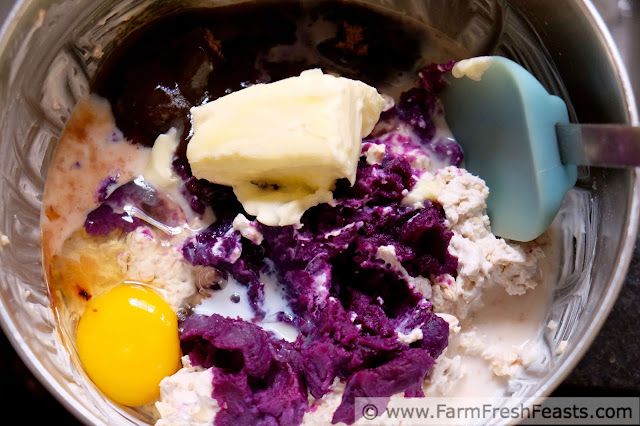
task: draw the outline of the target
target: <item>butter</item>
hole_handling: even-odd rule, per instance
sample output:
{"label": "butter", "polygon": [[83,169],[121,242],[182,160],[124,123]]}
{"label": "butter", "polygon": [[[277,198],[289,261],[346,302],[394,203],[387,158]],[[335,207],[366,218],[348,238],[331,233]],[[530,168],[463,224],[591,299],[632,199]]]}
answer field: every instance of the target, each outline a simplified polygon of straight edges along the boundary
{"label": "butter", "polygon": [[[208,206],[202,215],[195,213],[181,192],[180,185],[182,181],[173,169],[173,162],[176,155],[176,151],[180,143],[180,134],[175,128],[171,128],[167,133],[159,135],[155,141],[147,162],[139,177],[147,184],[158,190],[162,191],[166,196],[181,207],[188,222],[186,228],[181,227],[173,228],[160,223],[152,223],[158,228],[171,235],[175,235],[187,228],[192,231],[203,230],[213,223],[216,219],[212,209]],[[150,220],[144,217],[143,220]]]}
{"label": "butter", "polygon": [[148,183],[157,188],[167,188],[171,187],[179,181],[179,177],[174,173],[172,165],[174,156],[179,143],[177,129],[173,128],[169,132],[158,136],[153,146],[149,160],[143,172],[144,180]]}
{"label": "butter", "polygon": [[478,57],[462,60],[455,64],[452,70],[452,75],[456,78],[461,78],[465,76],[475,81],[480,81],[485,72],[491,67],[491,57],[484,56],[486,57]]}
{"label": "butter", "polygon": [[314,190],[304,185],[291,184],[280,187],[276,190],[267,188],[263,189],[251,184],[245,184],[234,187],[234,193],[247,212],[255,217],[259,222],[271,226],[282,226],[300,223],[300,219],[306,210],[321,203],[329,203],[334,199],[331,190],[321,188]]}
{"label": "butter", "polygon": [[194,134],[187,148],[187,156],[194,176],[215,183],[233,187],[235,194],[247,212],[263,224],[274,226],[298,224],[303,213],[312,206],[332,200],[332,191],[337,179],[346,178],[354,184],[362,139],[372,131],[384,106],[384,100],[375,89],[359,81],[323,74],[320,69],[307,70],[299,76],[268,84],[258,84],[223,97],[202,106],[191,108]]}
{"label": "butter", "polygon": [[401,202],[401,206],[410,207],[417,209],[424,208],[424,202],[428,200],[430,201],[437,202],[439,194],[444,190],[444,186],[441,181],[437,181],[432,173],[424,172],[409,193],[405,196]]}

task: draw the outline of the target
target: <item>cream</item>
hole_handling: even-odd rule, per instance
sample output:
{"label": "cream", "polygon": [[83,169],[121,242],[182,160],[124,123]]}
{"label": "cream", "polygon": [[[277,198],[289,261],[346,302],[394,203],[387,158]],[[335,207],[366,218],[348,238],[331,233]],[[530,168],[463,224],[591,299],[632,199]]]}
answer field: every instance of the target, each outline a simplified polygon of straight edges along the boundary
{"label": "cream", "polygon": [[[248,288],[230,277],[221,284],[222,290],[209,292],[204,300],[192,309],[195,314],[209,315],[217,314],[231,318],[239,318],[252,323],[255,314],[249,303]],[[293,342],[298,336],[298,331],[295,326],[279,321],[277,314],[281,313],[293,317],[291,310],[286,301],[284,291],[279,285],[275,277],[268,274],[261,274],[260,279],[264,284],[265,299],[262,308],[265,312],[265,318],[256,323],[262,328],[273,333],[276,338],[281,338]]]}
{"label": "cream", "polygon": [[64,241],[76,230],[82,228],[88,213],[100,204],[96,192],[106,177],[113,177],[115,186],[128,182],[140,174],[148,160],[150,150],[130,144],[116,127],[109,102],[97,97],[92,97],[80,101],[68,122],[49,169],[43,202],[44,207],[42,219],[43,251],[45,256],[50,256],[59,251]]}

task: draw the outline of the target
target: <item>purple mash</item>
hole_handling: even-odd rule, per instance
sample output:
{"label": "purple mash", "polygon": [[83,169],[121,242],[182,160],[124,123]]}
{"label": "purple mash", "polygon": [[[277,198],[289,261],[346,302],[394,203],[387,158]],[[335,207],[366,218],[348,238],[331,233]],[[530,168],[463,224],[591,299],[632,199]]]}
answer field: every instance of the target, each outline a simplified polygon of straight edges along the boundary
{"label": "purple mash", "polygon": [[116,182],[114,178],[109,177],[103,181],[99,189],[98,194],[104,201],[100,206],[88,214],[85,223],[85,229],[88,234],[95,236],[105,236],[117,229],[127,232],[131,232],[146,222],[139,217],[147,217],[170,227],[179,225],[185,220],[183,211],[169,199],[144,182],[136,180],[127,183],[117,188],[106,198],[108,188]]}
{"label": "purple mash", "polygon": [[[435,127],[431,117],[439,112],[436,94],[443,86],[442,74],[452,68],[453,63],[429,66],[420,74],[422,86],[404,93],[395,107],[385,111],[368,142],[388,146],[381,164],[369,164],[361,157],[354,187],[345,180],[338,181],[334,193],[335,202],[310,208],[302,218],[302,228],[257,226],[265,240],[258,246],[243,237],[231,226],[235,216],[243,211],[230,189],[193,178],[185,154],[179,155],[173,166],[184,181],[183,191],[194,211],[201,212],[210,205],[219,220],[183,245],[183,255],[192,265],[213,266],[247,287],[256,322],[263,318],[264,285],[260,280],[261,273],[273,273],[284,287],[294,318],[281,318],[296,326],[300,333],[294,343],[279,339],[253,323],[221,316],[192,315],[181,323],[180,331],[183,353],[188,354],[193,365],[213,369],[213,395],[222,409],[216,416],[215,425],[257,424],[272,425],[300,425],[305,412],[313,410],[308,396],[318,399],[329,393],[336,378],[345,382],[345,391],[331,421],[351,424],[356,420],[355,397],[389,397],[400,392],[409,397],[424,397],[420,384],[448,343],[448,323],[431,312],[431,305],[404,275],[378,257],[379,248],[393,246],[397,259],[411,277],[456,274],[458,260],[447,251],[452,234],[446,228],[442,207],[427,201],[423,209],[404,208],[400,203],[423,171],[413,168],[402,152],[419,150],[451,165],[459,165],[463,158],[459,145],[434,139]],[[118,228],[128,233],[135,225],[120,212],[125,203],[155,207],[164,201],[148,204],[156,196],[146,188],[124,186],[118,189],[87,218],[86,231],[93,235],[102,235]],[[407,334],[419,328],[423,337],[409,345],[398,339],[398,332]]]}

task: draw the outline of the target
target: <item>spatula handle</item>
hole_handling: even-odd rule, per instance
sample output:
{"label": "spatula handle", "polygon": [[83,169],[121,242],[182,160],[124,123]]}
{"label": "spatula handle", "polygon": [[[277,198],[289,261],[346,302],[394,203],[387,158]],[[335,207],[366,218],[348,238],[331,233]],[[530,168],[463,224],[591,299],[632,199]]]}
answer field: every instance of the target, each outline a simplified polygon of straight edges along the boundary
{"label": "spatula handle", "polygon": [[564,164],[585,165],[607,167],[640,167],[640,127],[634,127],[626,125],[604,124],[563,124],[557,123],[556,130],[561,160]]}

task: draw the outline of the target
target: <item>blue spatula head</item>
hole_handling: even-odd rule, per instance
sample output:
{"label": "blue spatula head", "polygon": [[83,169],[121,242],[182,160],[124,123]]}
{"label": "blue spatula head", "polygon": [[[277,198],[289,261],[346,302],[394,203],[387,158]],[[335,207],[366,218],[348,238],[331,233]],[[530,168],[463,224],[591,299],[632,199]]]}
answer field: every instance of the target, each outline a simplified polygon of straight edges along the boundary
{"label": "blue spatula head", "polygon": [[[560,98],[549,94],[531,74],[513,61],[499,57],[478,58],[481,70],[487,66],[481,76],[468,72],[471,77],[449,78],[450,85],[441,95],[447,121],[454,136],[462,147],[465,154],[465,167],[472,173],[484,179],[490,190],[487,206],[493,233],[501,237],[519,241],[530,241],[541,235],[549,226],[558,212],[565,194],[575,184],[577,177],[577,167],[561,163],[555,129],[555,123],[565,123],[569,120],[566,106]],[[456,71],[465,68],[463,62]]]}

